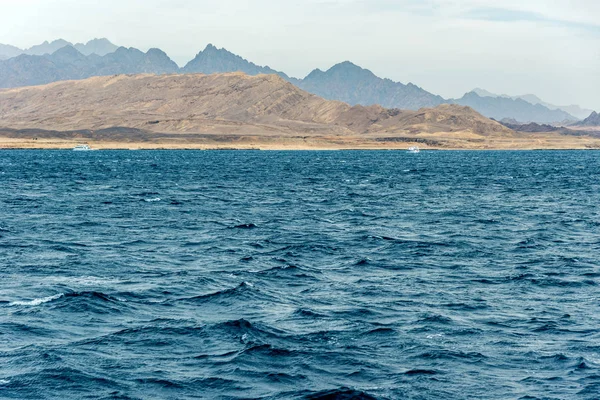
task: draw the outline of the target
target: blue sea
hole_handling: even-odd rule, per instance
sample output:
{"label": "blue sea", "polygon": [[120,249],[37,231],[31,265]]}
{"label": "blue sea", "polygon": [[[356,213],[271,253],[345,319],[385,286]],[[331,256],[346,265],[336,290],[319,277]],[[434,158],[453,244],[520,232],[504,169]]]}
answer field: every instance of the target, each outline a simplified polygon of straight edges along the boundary
{"label": "blue sea", "polygon": [[260,151],[30,151],[0,151],[0,399],[600,399],[600,151],[425,151],[415,155],[399,151],[268,152]]}

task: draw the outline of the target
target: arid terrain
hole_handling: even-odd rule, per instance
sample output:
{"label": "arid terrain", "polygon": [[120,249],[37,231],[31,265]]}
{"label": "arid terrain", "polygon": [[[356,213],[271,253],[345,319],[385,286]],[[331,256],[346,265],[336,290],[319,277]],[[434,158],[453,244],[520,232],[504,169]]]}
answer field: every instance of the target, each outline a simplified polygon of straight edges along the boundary
{"label": "arid terrain", "polygon": [[383,108],[379,106],[351,106],[342,102],[325,100],[300,89],[276,75],[249,76],[241,73],[173,75],[121,75],[52,83],[47,85],[0,90],[0,148],[67,148],[79,143],[88,143],[94,148],[201,148],[320,149],[369,148],[405,148],[414,144],[423,148],[472,149],[596,148],[600,148],[600,139],[590,136],[563,135],[555,132],[529,133],[517,132],[479,114],[469,107],[443,104],[437,107],[411,111]]}

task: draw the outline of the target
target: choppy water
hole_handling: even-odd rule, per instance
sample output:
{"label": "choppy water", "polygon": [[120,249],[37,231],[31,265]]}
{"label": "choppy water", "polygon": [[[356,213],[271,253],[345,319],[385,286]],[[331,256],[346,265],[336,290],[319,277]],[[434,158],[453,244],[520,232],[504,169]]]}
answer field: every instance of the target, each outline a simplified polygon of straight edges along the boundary
{"label": "choppy water", "polygon": [[382,152],[4,151],[0,153],[0,398],[23,399],[128,399],[242,398],[311,399],[596,399],[600,397],[600,152]]}

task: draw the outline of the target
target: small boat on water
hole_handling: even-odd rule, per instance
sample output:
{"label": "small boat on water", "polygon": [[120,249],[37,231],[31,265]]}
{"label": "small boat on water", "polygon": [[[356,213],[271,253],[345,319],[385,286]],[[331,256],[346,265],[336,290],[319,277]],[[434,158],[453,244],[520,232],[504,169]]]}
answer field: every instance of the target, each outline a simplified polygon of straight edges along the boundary
{"label": "small boat on water", "polygon": [[419,147],[415,146],[412,146],[408,148],[408,152],[411,153],[419,153],[420,151]]}
{"label": "small boat on water", "polygon": [[78,144],[80,145],[76,145],[73,149],[73,151],[89,151],[92,149],[86,144]]}

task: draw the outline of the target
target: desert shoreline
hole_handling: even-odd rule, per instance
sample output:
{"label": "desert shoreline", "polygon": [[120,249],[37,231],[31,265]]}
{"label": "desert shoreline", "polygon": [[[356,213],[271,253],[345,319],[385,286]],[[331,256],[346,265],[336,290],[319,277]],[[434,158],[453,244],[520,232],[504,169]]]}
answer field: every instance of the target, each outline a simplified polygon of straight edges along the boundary
{"label": "desert shoreline", "polygon": [[600,150],[600,140],[593,140],[583,143],[554,143],[549,146],[539,145],[537,146],[533,143],[521,143],[511,146],[506,144],[479,146],[425,146],[421,143],[384,144],[362,143],[353,145],[332,143],[307,144],[289,143],[257,143],[253,145],[217,144],[213,143],[209,144],[191,143],[184,144],[174,143],[116,142],[70,141],[25,141],[0,138],[0,151],[21,150],[72,150],[77,144],[88,144],[92,151],[153,150],[178,150],[201,151],[362,151],[407,151],[410,146],[418,146],[421,151],[514,151],[589,150]]}

